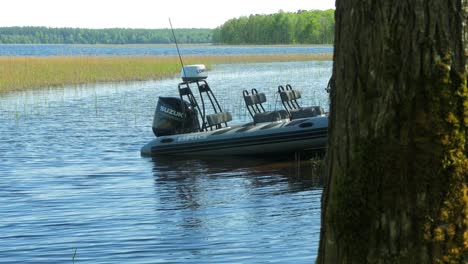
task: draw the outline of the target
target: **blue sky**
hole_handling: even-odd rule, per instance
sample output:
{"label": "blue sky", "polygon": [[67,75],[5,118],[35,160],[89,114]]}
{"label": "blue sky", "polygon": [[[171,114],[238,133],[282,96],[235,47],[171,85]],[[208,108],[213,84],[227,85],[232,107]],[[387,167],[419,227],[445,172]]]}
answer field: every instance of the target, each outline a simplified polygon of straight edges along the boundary
{"label": "blue sky", "polygon": [[252,14],[269,14],[278,12],[279,10],[290,11],[318,9],[334,9],[335,0],[217,0],[167,0],[163,1],[149,0],[8,0],[2,2],[0,14],[0,27],[11,26],[36,26],[59,27],[104,28],[169,28],[168,18],[170,17],[174,28],[214,28],[231,18]]}

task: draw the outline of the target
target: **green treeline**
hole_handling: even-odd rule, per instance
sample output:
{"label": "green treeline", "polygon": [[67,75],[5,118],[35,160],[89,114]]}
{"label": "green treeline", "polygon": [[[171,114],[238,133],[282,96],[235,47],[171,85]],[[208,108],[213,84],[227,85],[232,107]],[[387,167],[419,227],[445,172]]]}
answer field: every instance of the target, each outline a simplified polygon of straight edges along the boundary
{"label": "green treeline", "polygon": [[269,15],[251,15],[248,17],[242,17],[229,20],[213,31],[213,42],[217,43],[234,44],[333,44],[335,23],[334,20],[334,10],[330,9],[325,11],[317,10],[305,11],[301,10],[295,13],[287,12],[281,12]]}
{"label": "green treeline", "polygon": [[[120,28],[106,29],[59,28],[37,27],[0,27],[0,44],[160,44],[173,43],[173,38],[170,29],[124,29]],[[175,29],[177,41],[181,43],[208,43],[212,42],[213,29]]]}
{"label": "green treeline", "polygon": [[[334,10],[318,10],[290,12],[282,12],[266,15],[253,15],[230,19],[216,29],[175,29],[177,41],[181,43],[211,43],[234,44],[329,44],[333,43],[335,25],[334,20]],[[126,29],[122,28],[102,29],[30,27],[0,27],[0,44],[162,44],[173,43],[173,38],[170,29]]]}

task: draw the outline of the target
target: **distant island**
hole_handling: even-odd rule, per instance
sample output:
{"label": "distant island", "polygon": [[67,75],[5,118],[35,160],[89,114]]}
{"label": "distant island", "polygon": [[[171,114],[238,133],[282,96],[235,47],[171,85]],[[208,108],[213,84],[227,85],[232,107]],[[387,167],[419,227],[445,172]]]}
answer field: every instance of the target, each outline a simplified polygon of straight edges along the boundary
{"label": "distant island", "polygon": [[[35,27],[0,27],[0,44],[163,44],[174,43],[170,29],[124,29],[120,28],[104,29],[61,28]],[[175,29],[175,33],[177,37],[177,41],[181,43],[212,43],[212,29]]]}
{"label": "distant island", "polygon": [[[178,43],[193,44],[205,44],[210,43],[227,44],[333,44],[334,28],[334,10],[314,10],[308,11],[300,10],[296,12],[279,12],[275,14],[263,15],[253,15],[231,19],[216,29],[193,28],[189,29],[174,29]],[[125,29],[121,28],[99,29],[66,28],[30,27],[0,27],[0,44],[164,44],[173,43],[173,38],[170,29]]]}

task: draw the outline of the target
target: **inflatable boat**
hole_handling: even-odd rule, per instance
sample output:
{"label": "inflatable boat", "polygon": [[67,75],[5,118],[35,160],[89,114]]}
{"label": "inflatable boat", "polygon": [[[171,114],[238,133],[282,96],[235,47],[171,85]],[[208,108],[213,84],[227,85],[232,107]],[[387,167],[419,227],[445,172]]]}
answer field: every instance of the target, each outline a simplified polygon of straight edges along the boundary
{"label": "inflatable boat", "polygon": [[[286,88],[279,86],[278,90],[284,109],[277,111],[266,111],[262,104],[266,102],[266,96],[255,89],[250,91],[244,90],[242,95],[252,119],[250,123],[231,126],[232,115],[222,109],[206,80],[207,76],[205,65],[189,65],[181,68],[182,81],[178,86],[179,97],[159,97],[153,120],[152,130],[156,138],[142,147],[141,152],[143,156],[189,155],[206,156],[280,154],[311,150],[320,151],[326,149],[328,130],[328,116],[320,106],[302,107],[296,101],[301,97],[300,92],[287,85]],[[195,88],[199,92],[195,95],[191,89]]]}

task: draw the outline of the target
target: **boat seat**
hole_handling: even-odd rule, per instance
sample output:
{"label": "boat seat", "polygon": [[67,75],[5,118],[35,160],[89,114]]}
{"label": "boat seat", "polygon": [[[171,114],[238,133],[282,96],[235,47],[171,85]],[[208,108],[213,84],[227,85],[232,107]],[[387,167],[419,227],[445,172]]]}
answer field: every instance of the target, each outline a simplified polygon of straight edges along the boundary
{"label": "boat seat", "polygon": [[285,89],[283,86],[279,86],[278,89],[282,103],[289,116],[291,120],[295,119],[302,118],[312,117],[320,115],[325,114],[324,109],[320,106],[301,107],[297,101],[297,100],[301,98],[301,91],[295,90],[288,84]]}
{"label": "boat seat", "polygon": [[266,111],[262,104],[267,101],[266,97],[264,93],[259,93],[255,88],[252,89],[250,95],[247,90],[243,90],[243,97],[246,104],[248,110],[253,119],[255,124],[258,123],[272,122],[277,121],[288,118],[288,113],[284,110],[270,111]]}
{"label": "boat seat", "polygon": [[292,110],[290,111],[291,119],[296,119],[303,118],[312,117],[320,115],[325,114],[325,113],[324,109],[320,106],[313,106],[309,107],[305,107],[297,110]]}
{"label": "boat seat", "polygon": [[208,123],[208,127],[212,128],[211,129],[215,126],[217,128],[221,128],[223,123],[227,128],[227,122],[231,121],[232,120],[232,116],[231,113],[227,112],[218,112],[220,113],[211,114],[206,116],[207,121]]}

